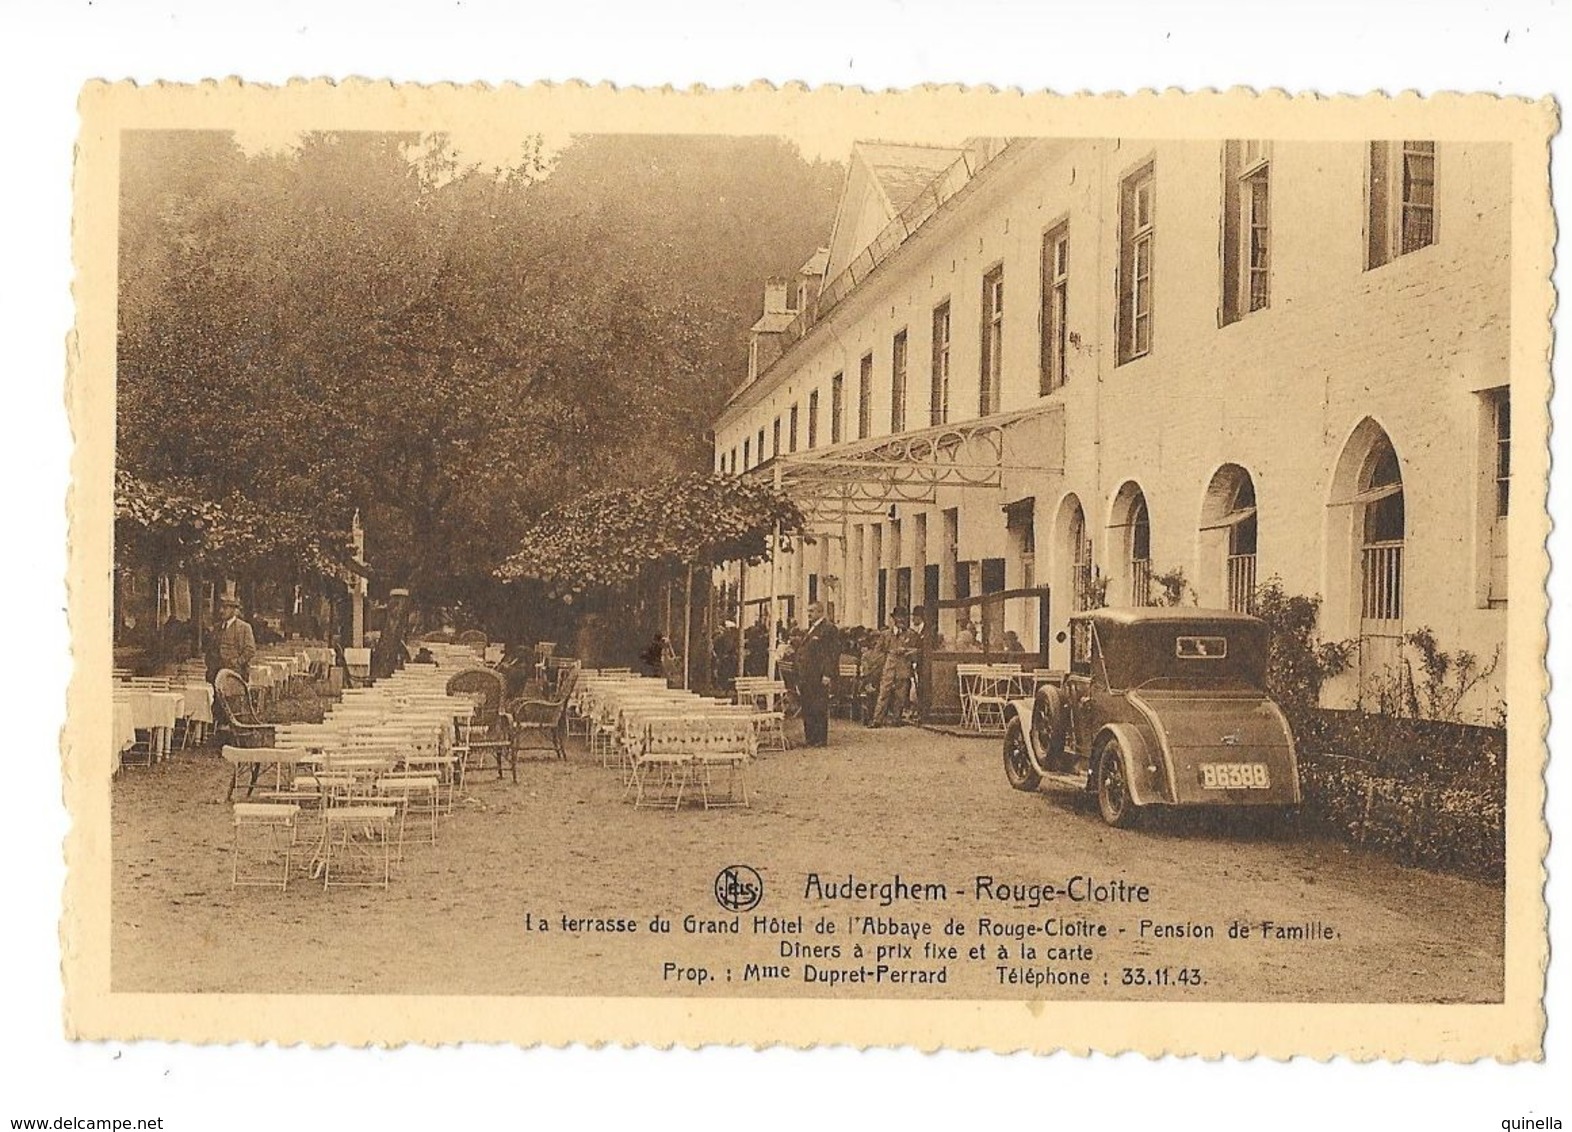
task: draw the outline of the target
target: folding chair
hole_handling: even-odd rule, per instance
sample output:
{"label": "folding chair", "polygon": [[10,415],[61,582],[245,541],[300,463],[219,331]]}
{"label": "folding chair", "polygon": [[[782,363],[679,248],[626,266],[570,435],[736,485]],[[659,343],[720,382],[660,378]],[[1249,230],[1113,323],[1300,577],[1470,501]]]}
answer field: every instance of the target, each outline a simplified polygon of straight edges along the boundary
{"label": "folding chair", "polygon": [[[692,755],[693,766],[697,773],[705,809],[726,806],[749,807],[747,770],[756,753],[757,744],[756,735],[747,716],[708,715],[697,722],[697,733]],[[715,769],[724,769],[727,776],[727,790],[724,801],[716,801],[713,790]]]}
{"label": "folding chair", "polygon": [[[296,836],[295,820],[299,812],[299,805],[279,803],[235,803],[233,811],[232,887],[253,886],[287,888]],[[279,856],[282,837],[282,870],[274,877],[272,861]],[[247,866],[261,866],[260,872]]]}
{"label": "folding chair", "polygon": [[658,793],[664,791],[674,812],[679,807],[689,781],[693,762],[694,743],[692,721],[678,717],[652,717],[644,720],[642,744],[634,754],[629,787],[633,792],[635,810],[645,803],[646,795],[653,795],[656,801],[665,801]]}

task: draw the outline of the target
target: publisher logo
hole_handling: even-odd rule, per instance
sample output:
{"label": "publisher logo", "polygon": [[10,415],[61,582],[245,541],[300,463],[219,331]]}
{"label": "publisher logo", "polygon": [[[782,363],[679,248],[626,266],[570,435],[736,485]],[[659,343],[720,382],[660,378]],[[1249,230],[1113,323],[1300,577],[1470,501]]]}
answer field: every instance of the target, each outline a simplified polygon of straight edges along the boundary
{"label": "publisher logo", "polygon": [[727,911],[740,913],[751,911],[761,902],[764,890],[762,879],[754,869],[744,864],[725,867],[716,877],[714,883],[714,895],[718,904]]}

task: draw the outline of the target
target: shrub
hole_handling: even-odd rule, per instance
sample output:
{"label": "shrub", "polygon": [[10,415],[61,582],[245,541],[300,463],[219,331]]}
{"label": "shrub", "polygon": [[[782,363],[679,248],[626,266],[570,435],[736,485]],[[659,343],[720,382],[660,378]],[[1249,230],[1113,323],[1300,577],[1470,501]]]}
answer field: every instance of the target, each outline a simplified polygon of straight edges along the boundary
{"label": "shrub", "polygon": [[1267,680],[1269,690],[1295,725],[1319,707],[1321,689],[1325,681],[1347,670],[1357,644],[1349,641],[1323,642],[1318,633],[1319,597],[1289,594],[1284,590],[1281,580],[1274,576],[1255,590],[1254,611],[1270,628]]}

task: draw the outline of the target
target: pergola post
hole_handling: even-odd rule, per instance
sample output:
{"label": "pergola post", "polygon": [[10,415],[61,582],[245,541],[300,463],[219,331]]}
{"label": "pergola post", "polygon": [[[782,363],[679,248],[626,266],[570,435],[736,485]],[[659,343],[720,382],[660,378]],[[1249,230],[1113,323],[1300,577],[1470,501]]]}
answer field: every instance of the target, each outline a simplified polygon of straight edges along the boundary
{"label": "pergola post", "polygon": [[[773,539],[770,549],[770,579],[768,641],[769,647],[768,675],[771,680],[777,679],[779,646],[777,634],[779,574],[778,566],[781,538],[781,526],[778,519],[774,526]],[[782,485],[782,465],[777,461],[773,471],[775,492],[779,493]]]}
{"label": "pergola post", "polygon": [[683,680],[681,685],[685,691],[690,688],[690,660],[692,637],[692,603],[693,567],[691,561],[686,568],[684,612]]}

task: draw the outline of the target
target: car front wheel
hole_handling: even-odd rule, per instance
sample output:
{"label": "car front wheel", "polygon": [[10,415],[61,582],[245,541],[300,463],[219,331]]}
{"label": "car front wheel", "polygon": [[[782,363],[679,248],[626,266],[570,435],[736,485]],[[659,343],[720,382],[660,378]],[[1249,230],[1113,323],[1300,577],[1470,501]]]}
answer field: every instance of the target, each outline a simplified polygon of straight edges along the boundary
{"label": "car front wheel", "polygon": [[1108,825],[1118,828],[1127,828],[1135,824],[1139,809],[1131,797],[1120,746],[1116,739],[1109,738],[1101,745],[1096,763],[1095,780],[1097,802],[1100,814]]}
{"label": "car front wheel", "polygon": [[1005,773],[1010,784],[1016,790],[1029,792],[1037,790],[1041,782],[1041,777],[1032,763],[1027,747],[1027,741],[1020,717],[1016,716],[1009,720],[1005,733],[1003,753]]}

